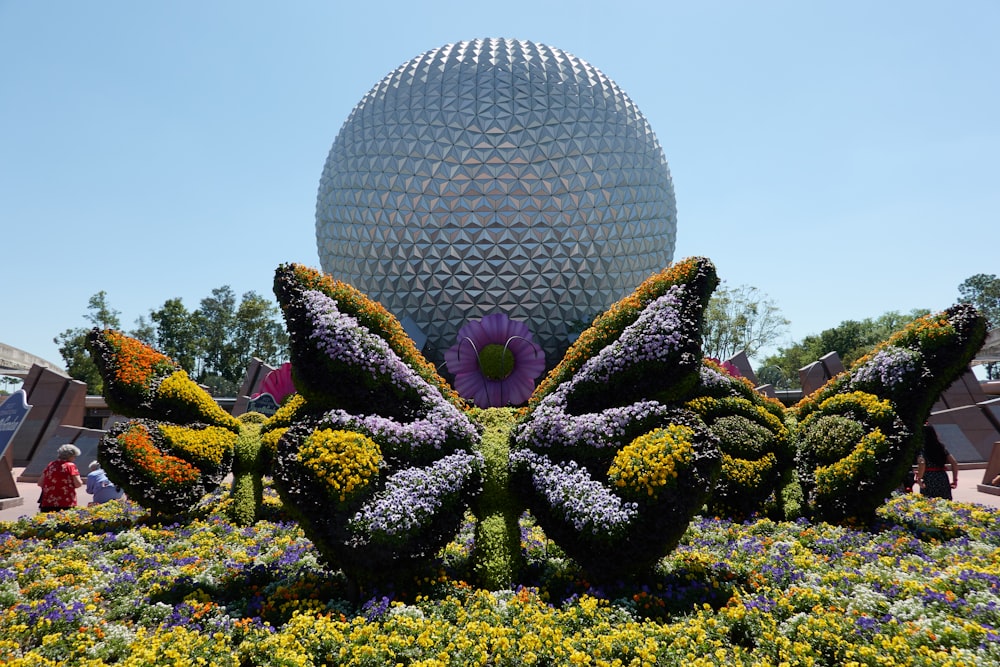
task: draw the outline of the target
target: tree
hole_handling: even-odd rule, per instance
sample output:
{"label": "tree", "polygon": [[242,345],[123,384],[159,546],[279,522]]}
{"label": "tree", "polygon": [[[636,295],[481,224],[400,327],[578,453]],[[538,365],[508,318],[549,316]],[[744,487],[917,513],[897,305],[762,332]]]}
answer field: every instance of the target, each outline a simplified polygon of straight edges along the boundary
{"label": "tree", "polygon": [[88,305],[89,313],[84,316],[94,327],[104,329],[120,329],[120,311],[114,309],[108,304],[106,292],[102,290],[89,298]]}
{"label": "tree", "polygon": [[283,325],[278,319],[280,312],[274,303],[251,291],[244,294],[235,316],[235,325],[233,335],[234,350],[241,378],[245,369],[254,356],[272,364],[287,357],[288,335]]}
{"label": "tree", "polygon": [[[960,296],[958,302],[970,304],[980,311],[987,320],[989,329],[1000,327],[1000,278],[993,274],[975,274],[961,283],[958,288]],[[991,380],[1000,379],[1000,364],[994,362],[985,364],[987,378]]]}
{"label": "tree", "polygon": [[[98,370],[86,348],[86,338],[89,328],[67,329],[53,340],[57,344],[68,374],[73,378],[85,382],[90,394],[100,394],[103,389],[103,381]],[[84,317],[92,326],[104,329],[120,329],[119,312],[109,305],[106,292],[102,290],[88,300],[88,312]]]}
{"label": "tree", "polygon": [[195,317],[183,304],[180,298],[167,299],[159,310],[151,311],[150,317],[155,324],[155,339],[152,345],[175,361],[193,377],[195,377],[200,350]]}
{"label": "tree", "polygon": [[136,321],[134,329],[128,333],[130,336],[148,345],[156,347],[156,329],[152,322],[144,316],[140,316]]}
{"label": "tree", "polygon": [[226,285],[212,290],[212,295],[201,300],[199,309],[195,311],[193,318],[197,333],[197,342],[200,353],[201,367],[197,375],[198,381],[209,387],[213,395],[235,395],[238,381],[232,377],[237,373],[236,353],[233,348],[231,334],[235,318],[235,294],[230,286]]}
{"label": "tree", "polygon": [[[777,353],[765,358],[758,376],[762,380],[780,386],[773,378],[779,377],[785,380],[787,387],[800,387],[798,371],[830,352],[836,352],[847,368],[877,345],[914,320],[930,313],[925,309],[916,309],[907,314],[902,314],[897,311],[890,311],[874,319],[868,318],[860,321],[850,320],[843,321],[836,327],[825,330],[818,335],[807,336],[800,342],[785,348],[779,348]],[[766,381],[763,375],[764,371],[768,372]]]}
{"label": "tree", "polygon": [[11,387],[21,384],[22,380],[19,378],[4,375],[0,375],[0,383],[4,384],[4,389],[0,390],[0,394],[5,395],[9,395],[11,392]]}
{"label": "tree", "polygon": [[786,331],[789,321],[783,317],[775,304],[755,287],[744,285],[731,289],[722,285],[712,296],[706,309],[703,328],[703,352],[706,356],[724,360],[742,352],[752,358],[761,349],[774,342]]}
{"label": "tree", "polygon": [[281,322],[276,319],[279,313],[275,305],[252,291],[243,294],[238,308],[233,290],[228,285],[213,290],[211,297],[203,299],[191,319],[197,333],[195,337],[201,367],[196,379],[208,387],[214,395],[236,395],[247,366],[254,356],[270,364],[276,364],[287,358],[287,335]]}
{"label": "tree", "polygon": [[[188,311],[180,298],[167,299],[159,310],[151,310],[148,317],[140,316],[129,335],[161,351],[179,364],[196,381],[208,387],[211,394],[219,396],[235,396],[249,363],[254,356],[275,367],[288,358],[288,337],[276,305],[252,291],[244,294],[238,306],[233,290],[228,285],[213,290],[211,296],[202,300],[199,309],[193,312]],[[87,383],[89,393],[103,392],[103,381],[85,345],[89,328],[66,329],[55,339],[70,376]],[[110,307],[105,291],[101,291],[90,298],[85,318],[94,327],[120,330],[119,312]]]}

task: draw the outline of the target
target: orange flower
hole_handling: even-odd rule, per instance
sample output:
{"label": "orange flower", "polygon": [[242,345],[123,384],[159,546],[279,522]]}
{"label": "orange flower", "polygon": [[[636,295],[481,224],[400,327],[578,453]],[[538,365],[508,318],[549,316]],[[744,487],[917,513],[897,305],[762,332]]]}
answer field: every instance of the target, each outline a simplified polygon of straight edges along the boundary
{"label": "orange flower", "polygon": [[183,486],[196,482],[200,475],[198,470],[182,459],[161,453],[154,445],[152,436],[144,425],[136,424],[117,437],[126,457],[132,460],[138,468],[156,482],[164,485]]}
{"label": "orange flower", "polygon": [[166,370],[171,370],[176,366],[171,359],[137,340],[133,339],[113,330],[108,330],[105,334],[111,347],[116,351],[114,374],[115,380],[124,385],[147,389],[154,374],[159,374]]}

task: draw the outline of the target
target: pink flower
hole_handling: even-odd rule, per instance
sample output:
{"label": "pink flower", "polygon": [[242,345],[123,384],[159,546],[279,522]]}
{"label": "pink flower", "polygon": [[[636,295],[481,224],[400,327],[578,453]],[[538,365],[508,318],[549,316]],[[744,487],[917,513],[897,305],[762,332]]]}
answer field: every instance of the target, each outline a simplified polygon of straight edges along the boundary
{"label": "pink flower", "polygon": [[478,407],[498,407],[525,403],[534,389],[535,380],[545,369],[545,358],[541,347],[532,341],[532,334],[524,323],[513,320],[503,313],[494,313],[476,321],[469,321],[459,330],[456,344],[447,350],[444,355],[448,370],[455,375],[454,389],[464,398],[472,399]]}

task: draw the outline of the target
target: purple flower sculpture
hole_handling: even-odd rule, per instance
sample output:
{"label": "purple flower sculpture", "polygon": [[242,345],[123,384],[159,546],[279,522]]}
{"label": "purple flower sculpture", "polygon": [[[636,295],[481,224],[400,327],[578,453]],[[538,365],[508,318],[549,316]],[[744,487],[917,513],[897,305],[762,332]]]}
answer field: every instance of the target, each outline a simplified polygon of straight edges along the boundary
{"label": "purple flower sculpture", "polygon": [[496,313],[465,324],[458,332],[456,344],[447,350],[444,355],[448,370],[455,375],[454,387],[462,397],[473,400],[476,405],[483,408],[522,404],[532,395],[535,380],[545,368],[545,357],[541,347],[532,341],[532,335],[526,324],[510,319],[506,314]]}

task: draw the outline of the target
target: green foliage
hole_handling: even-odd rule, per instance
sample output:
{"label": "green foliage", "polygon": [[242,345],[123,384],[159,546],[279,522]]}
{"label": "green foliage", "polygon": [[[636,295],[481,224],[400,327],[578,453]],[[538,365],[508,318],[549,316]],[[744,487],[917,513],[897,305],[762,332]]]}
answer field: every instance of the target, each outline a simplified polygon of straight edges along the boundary
{"label": "green foliage", "polygon": [[489,590],[511,589],[523,567],[523,558],[521,553],[519,519],[522,510],[509,491],[509,437],[516,421],[516,411],[510,408],[491,408],[486,410],[474,409],[470,415],[473,420],[485,427],[478,449],[484,457],[483,491],[473,505],[476,520],[473,572],[479,585]]}
{"label": "green foliage", "polygon": [[717,418],[711,425],[711,429],[721,442],[728,443],[730,447],[727,453],[740,458],[758,458],[765,453],[767,444],[774,434],[763,425],[756,423],[745,417],[738,415],[728,415]]}
{"label": "green foliage", "polygon": [[722,360],[728,359],[743,351],[748,357],[754,357],[761,348],[767,347],[779,339],[787,329],[789,321],[783,317],[775,303],[755,287],[744,285],[734,288],[722,285],[713,294],[705,310],[702,337],[703,352],[705,356]]}
{"label": "green foliage", "polygon": [[103,394],[103,380],[100,372],[90,355],[87,348],[88,329],[68,329],[53,340],[59,347],[60,356],[62,357],[66,372],[72,378],[86,383],[88,394]]}
{"label": "green foliage", "polygon": [[[87,384],[89,394],[98,394],[102,392],[103,380],[100,372],[88,354],[87,345],[88,328],[67,329],[53,340],[59,347],[59,351],[69,376]],[[106,292],[102,291],[91,296],[88,302],[88,311],[84,317],[92,326],[103,329],[115,329],[120,328],[119,312],[109,305]]]}
{"label": "green foliage", "polygon": [[275,303],[251,291],[244,294],[235,313],[233,330],[229,333],[232,342],[235,359],[234,377],[237,381],[241,380],[246,368],[255,357],[271,363],[287,358],[288,336],[280,319],[280,312]]}
{"label": "green foliage", "polygon": [[764,509],[764,514],[772,519],[793,521],[805,516],[805,500],[802,488],[794,469],[789,467],[784,473],[779,483],[777,493],[765,502]]}
{"label": "green foliage", "polygon": [[780,403],[757,392],[746,379],[729,376],[718,365],[706,360],[701,375],[701,382],[686,405],[702,418],[718,441],[722,456],[721,471],[708,504],[709,513],[742,521],[765,510],[769,502],[773,504],[792,467],[794,449],[790,433],[785,421],[785,412]]}
{"label": "green foliage", "polygon": [[195,329],[198,333],[198,346],[202,353],[203,361],[201,367],[195,375],[198,381],[204,383],[211,377],[218,377],[231,381],[237,381],[237,356],[229,334],[234,329],[235,313],[235,294],[230,286],[226,285],[212,290],[211,296],[202,299],[199,308],[193,317]]}
{"label": "green foliage", "polygon": [[[1000,327],[1000,278],[993,274],[976,274],[966,279],[958,288],[960,295],[959,302],[971,304],[979,310],[987,320],[987,327],[991,329]],[[993,362],[985,364],[988,379],[993,380],[1000,379],[1000,363]]]}
{"label": "green foliage", "polygon": [[263,475],[265,471],[264,455],[261,444],[260,433],[263,415],[256,413],[248,413],[240,417],[241,429],[234,446],[233,480],[231,494],[233,502],[230,509],[230,515],[235,524],[242,526],[254,525],[260,517],[260,513],[263,506]]}
{"label": "green foliage", "polygon": [[161,308],[150,312],[150,317],[155,324],[155,342],[150,344],[172,358],[190,374],[195,374],[197,360],[200,355],[197,330],[193,314],[188,311],[179,297],[166,300]]}
{"label": "green foliage", "polygon": [[1000,327],[1000,278],[993,274],[977,274],[968,278],[959,285],[958,290],[960,295],[959,302],[973,305],[986,319],[988,328]]}
{"label": "green foliage", "polygon": [[803,442],[803,446],[811,450],[819,464],[828,465],[848,455],[855,445],[864,435],[864,426],[859,422],[839,414],[821,416],[815,420],[815,425],[806,432]]}
{"label": "green foliage", "polygon": [[3,386],[3,389],[0,389],[0,395],[11,395],[11,388],[22,383],[21,379],[12,376],[0,375],[0,382]]}

